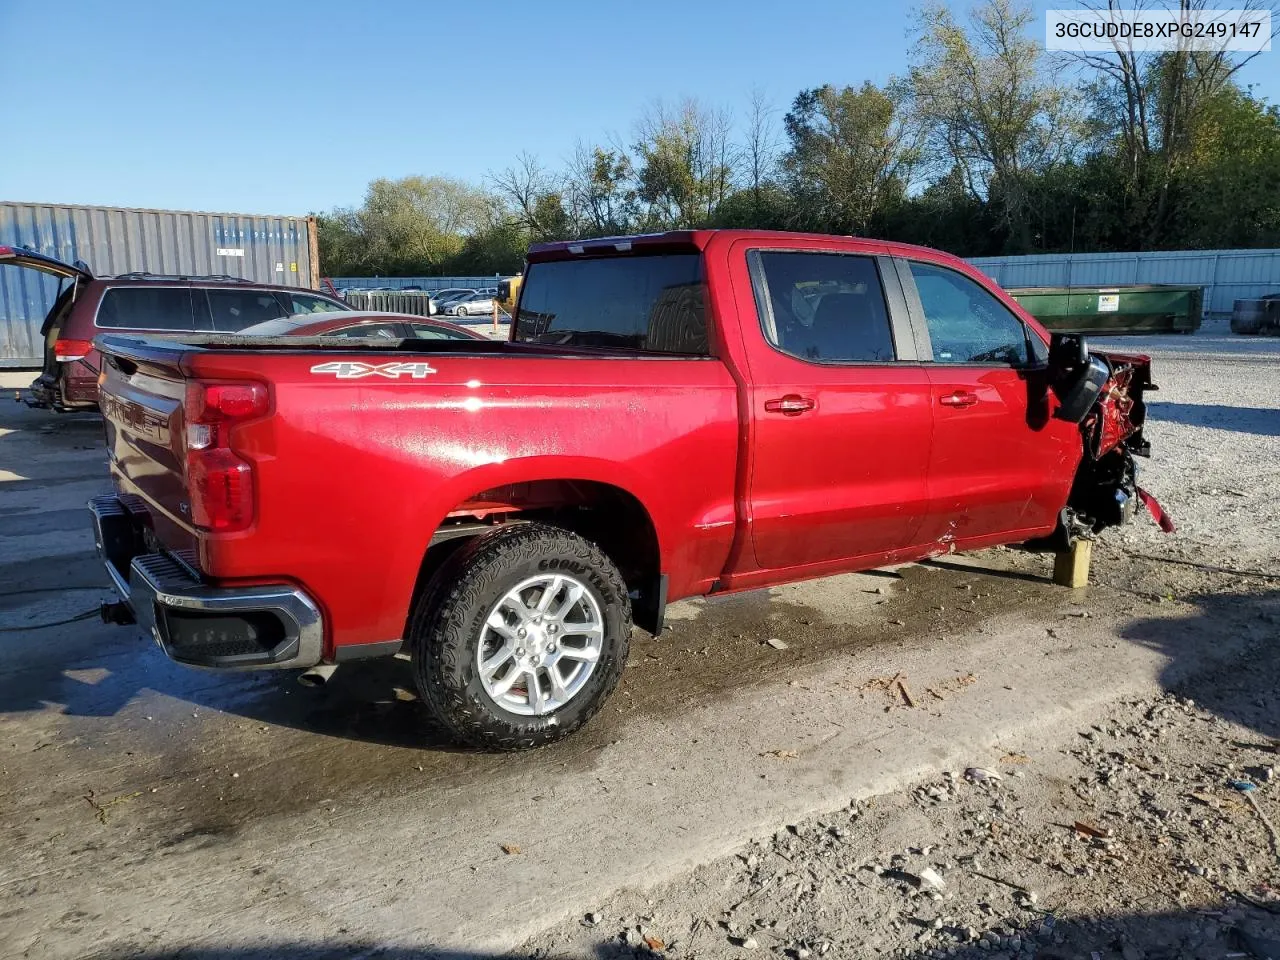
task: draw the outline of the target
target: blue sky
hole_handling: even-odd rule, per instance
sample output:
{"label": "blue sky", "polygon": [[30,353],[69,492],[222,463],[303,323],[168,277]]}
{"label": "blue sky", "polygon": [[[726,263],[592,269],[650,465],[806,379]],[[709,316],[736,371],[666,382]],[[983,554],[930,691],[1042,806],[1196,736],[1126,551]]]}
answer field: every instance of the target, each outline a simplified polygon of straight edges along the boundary
{"label": "blue sky", "polygon": [[[556,167],[577,142],[628,136],[638,115],[658,97],[673,102],[690,95],[743,112],[755,87],[782,110],[800,89],[823,84],[880,83],[906,67],[910,8],[905,4],[856,0],[648,0],[640,2],[545,0],[535,3],[390,2],[359,4],[321,0],[36,3],[0,0],[0,34],[8,92],[0,103],[0,199],[299,215],[359,202],[368,181],[378,176],[447,175],[478,181],[525,149]],[[1280,68],[1264,53],[1242,75],[1273,100],[1280,99]]]}

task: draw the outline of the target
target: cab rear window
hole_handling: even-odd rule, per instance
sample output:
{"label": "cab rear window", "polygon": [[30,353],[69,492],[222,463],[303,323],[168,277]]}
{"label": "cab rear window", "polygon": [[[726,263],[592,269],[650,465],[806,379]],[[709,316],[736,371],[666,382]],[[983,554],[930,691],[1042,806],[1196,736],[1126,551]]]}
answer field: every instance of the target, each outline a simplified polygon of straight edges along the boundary
{"label": "cab rear window", "polygon": [[515,340],[534,343],[633,350],[639,352],[698,356],[708,354],[705,287],[700,254],[683,253],[541,262],[530,265],[521,293],[515,324]]}

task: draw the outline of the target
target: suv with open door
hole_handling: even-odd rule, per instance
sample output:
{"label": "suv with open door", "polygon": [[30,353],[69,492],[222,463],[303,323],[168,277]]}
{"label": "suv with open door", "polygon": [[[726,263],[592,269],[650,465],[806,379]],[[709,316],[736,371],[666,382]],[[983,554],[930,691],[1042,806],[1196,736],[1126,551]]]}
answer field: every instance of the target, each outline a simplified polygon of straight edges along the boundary
{"label": "suv with open door", "polygon": [[92,342],[99,332],[133,332],[156,336],[201,333],[234,333],[256,324],[295,315],[352,309],[342,301],[308,289],[260,284],[229,276],[164,276],[134,272],[114,277],[95,277],[83,261],[68,263],[24,247],[0,246],[0,266],[27,267],[59,278],[59,293],[43,322],[44,358],[42,373],[32,384],[30,404],[63,412],[97,409],[100,361]]}

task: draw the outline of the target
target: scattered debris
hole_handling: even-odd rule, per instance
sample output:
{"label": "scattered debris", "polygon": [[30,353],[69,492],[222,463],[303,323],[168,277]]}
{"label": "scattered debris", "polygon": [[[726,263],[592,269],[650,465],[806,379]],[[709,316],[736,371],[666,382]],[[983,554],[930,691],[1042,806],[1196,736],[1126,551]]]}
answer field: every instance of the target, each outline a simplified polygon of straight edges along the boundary
{"label": "scattered debris", "polygon": [[1260,807],[1251,790],[1244,793],[1245,798],[1268,831],[1272,852],[1280,858],[1280,840],[1275,827]]}
{"label": "scattered debris", "polygon": [[946,885],[944,880],[932,867],[925,867],[916,874],[921,886],[926,886],[931,889],[938,890],[944,889]]}
{"label": "scattered debris", "polygon": [[964,772],[965,778],[973,782],[992,781],[1000,781],[1004,778],[998,772],[978,767],[969,767]]}
{"label": "scattered debris", "polygon": [[766,645],[776,650],[785,650],[789,649],[789,645],[784,641],[778,638],[770,638],[765,641]]}
{"label": "scattered debris", "polygon": [[507,855],[518,855],[522,854],[521,848],[515,844],[503,844],[501,847],[502,852]]}
{"label": "scattered debris", "polygon": [[99,803],[96,799],[96,792],[90,788],[83,797],[95,812],[100,823],[105,825],[107,821],[107,808],[117,804],[129,801],[142,795],[141,790],[128,794],[120,795],[109,800],[104,803]]}
{"label": "scattered debris", "polygon": [[780,759],[798,759],[799,755],[797,751],[793,750],[776,749],[760,754],[763,757],[772,757]]}
{"label": "scattered debris", "polygon": [[897,687],[906,706],[914,708],[916,705],[904,681],[900,675],[897,681]]}
{"label": "scattered debris", "polygon": [[1109,839],[1113,836],[1111,829],[1101,828],[1083,821],[1076,820],[1073,824],[1073,829],[1079,833],[1097,839]]}
{"label": "scattered debris", "polygon": [[650,936],[644,936],[643,941],[648,948],[656,952],[665,950],[666,944],[662,939]]}

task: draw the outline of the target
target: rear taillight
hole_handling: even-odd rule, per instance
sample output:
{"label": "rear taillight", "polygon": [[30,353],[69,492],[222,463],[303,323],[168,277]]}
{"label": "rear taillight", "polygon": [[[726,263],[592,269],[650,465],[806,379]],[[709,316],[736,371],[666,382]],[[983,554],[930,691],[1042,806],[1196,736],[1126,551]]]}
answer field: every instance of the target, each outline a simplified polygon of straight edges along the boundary
{"label": "rear taillight", "polygon": [[184,404],[187,484],[191,498],[191,518],[196,527],[215,532],[231,532],[246,529],[253,522],[254,508],[253,464],[239,455],[231,446],[231,432],[240,422],[265,415],[270,410],[267,386],[257,383],[209,383],[193,381],[187,384]]}
{"label": "rear taillight", "polygon": [[54,357],[57,362],[64,363],[84,359],[93,349],[91,341],[68,339],[57,339],[54,345]]}

